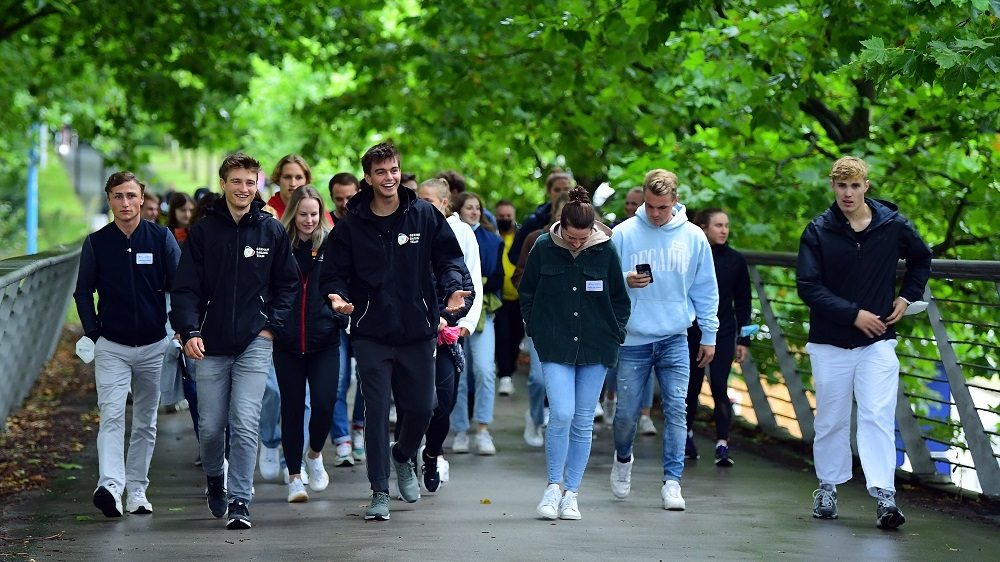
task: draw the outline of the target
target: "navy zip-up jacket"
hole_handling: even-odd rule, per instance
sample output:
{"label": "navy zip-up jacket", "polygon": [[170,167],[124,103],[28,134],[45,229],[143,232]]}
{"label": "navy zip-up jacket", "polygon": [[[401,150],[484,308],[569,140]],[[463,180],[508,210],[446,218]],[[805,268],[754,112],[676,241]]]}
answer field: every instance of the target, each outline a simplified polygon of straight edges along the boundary
{"label": "navy zip-up jacket", "polygon": [[322,243],[314,252],[311,241],[301,241],[292,250],[296,262],[299,285],[294,302],[293,308],[282,336],[275,341],[275,348],[281,351],[304,354],[316,352],[339,344],[340,330],[346,328],[348,321],[347,316],[334,312],[325,294],[319,292],[319,279],[325,260]]}
{"label": "navy zip-up jacket", "polygon": [[[82,246],[77,283],[74,298],[85,334],[95,342],[100,337],[122,345],[135,346],[149,345],[166,337],[166,294],[173,282],[180,254],[176,241],[166,228],[141,219],[132,236],[126,236],[113,221],[87,237]],[[93,294],[96,290],[98,297],[98,303],[95,311]]]}
{"label": "navy zip-up jacket", "polygon": [[320,279],[321,295],[337,294],[354,305],[351,321],[351,338],[363,338],[395,344],[411,343],[436,337],[439,317],[438,290],[445,296],[463,288],[463,279],[469,275],[464,263],[462,250],[442,213],[407,189],[399,189],[400,207],[387,223],[375,216],[370,207],[374,190],[366,187],[348,202],[346,216],[338,223],[325,247],[325,263]]}
{"label": "navy zip-up jacket", "polygon": [[868,310],[883,319],[891,313],[896,295],[895,289],[896,269],[899,258],[905,260],[906,268],[898,295],[911,302],[921,299],[930,273],[932,252],[907,219],[900,214],[893,203],[865,198],[865,202],[872,210],[872,221],[862,236],[857,236],[846,217],[834,202],[829,209],[809,223],[802,234],[798,256],[797,273],[798,294],[810,309],[809,342],[827,344],[849,349],[869,345],[878,341],[895,338],[894,326],[890,326],[882,336],[869,337],[853,325],[859,310]]}
{"label": "navy zip-up jacket", "polygon": [[171,323],[185,343],[193,337],[202,337],[206,355],[239,355],[263,329],[267,329],[277,338],[281,337],[298,285],[295,265],[286,231],[279,221],[261,210],[264,205],[262,201],[253,201],[250,209],[236,224],[225,200],[224,196],[215,202],[209,213],[192,227],[185,242],[171,296]]}

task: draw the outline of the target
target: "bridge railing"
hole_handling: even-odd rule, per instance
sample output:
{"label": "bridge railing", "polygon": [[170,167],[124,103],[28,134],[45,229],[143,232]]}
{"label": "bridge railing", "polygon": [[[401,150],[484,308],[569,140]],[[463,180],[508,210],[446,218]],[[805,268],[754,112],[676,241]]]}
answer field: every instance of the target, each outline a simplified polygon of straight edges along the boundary
{"label": "bridge railing", "polygon": [[[906,317],[896,326],[901,379],[896,413],[898,466],[918,481],[939,483],[947,482],[994,499],[1000,498],[1000,432],[1000,353],[1000,262],[934,260],[925,299],[929,302],[927,313]],[[796,254],[746,251],[754,297],[753,321],[763,327],[752,341],[750,357],[742,362],[730,388],[738,414],[767,434],[813,441],[815,401],[808,355],[805,351],[809,321],[807,308],[798,297],[795,282]],[[705,393],[701,400],[711,404]]]}
{"label": "bridge railing", "polygon": [[34,255],[15,257],[0,261],[0,430],[10,410],[21,403],[34,384],[45,363],[52,357],[64,320],[76,278],[81,246],[77,245]]}

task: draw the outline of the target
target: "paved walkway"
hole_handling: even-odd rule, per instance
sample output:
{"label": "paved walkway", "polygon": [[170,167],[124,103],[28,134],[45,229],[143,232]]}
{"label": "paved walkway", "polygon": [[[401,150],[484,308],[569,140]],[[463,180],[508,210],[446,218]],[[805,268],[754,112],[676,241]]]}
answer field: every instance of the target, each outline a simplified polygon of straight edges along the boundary
{"label": "paved walkway", "polygon": [[[391,522],[366,522],[361,518],[369,497],[363,464],[352,468],[329,468],[332,485],[305,504],[287,505],[285,485],[259,482],[251,509],[254,527],[247,531],[229,531],[206,510],[202,471],[192,465],[197,450],[186,412],[161,416],[158,443],[153,460],[149,496],[156,514],[106,520],[89,502],[97,473],[94,447],[82,456],[83,470],[64,470],[48,492],[6,509],[7,536],[61,537],[24,544],[2,542],[0,559],[80,560],[495,560],[834,559],[996,559],[999,544],[996,527],[959,520],[935,511],[907,507],[905,493],[900,501],[909,522],[898,532],[883,532],[874,527],[874,504],[857,481],[840,487],[840,520],[821,522],[810,517],[811,493],[816,483],[810,472],[789,469],[734,448],[735,468],[718,470],[709,460],[689,464],[683,485],[687,512],[667,512],[660,508],[659,438],[640,437],[632,494],[625,502],[614,499],[607,484],[611,461],[610,430],[600,427],[580,498],[582,521],[541,521],[533,512],[545,485],[544,452],[527,446],[520,437],[527,393],[522,388],[514,399],[498,398],[495,436],[498,456],[450,455],[452,481],[439,492],[412,504],[393,501]],[[701,449],[707,452],[711,444],[702,440]]]}

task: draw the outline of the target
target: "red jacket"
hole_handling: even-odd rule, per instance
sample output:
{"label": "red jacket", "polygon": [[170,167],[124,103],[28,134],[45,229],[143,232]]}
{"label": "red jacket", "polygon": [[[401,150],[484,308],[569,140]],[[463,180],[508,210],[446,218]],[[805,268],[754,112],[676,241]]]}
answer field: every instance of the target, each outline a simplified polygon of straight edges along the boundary
{"label": "red jacket", "polygon": [[[267,205],[275,209],[277,213],[277,217],[280,221],[286,208],[286,203],[280,198],[280,192],[276,192],[267,202]],[[329,212],[325,212],[325,215],[331,226],[333,226],[335,222]]]}

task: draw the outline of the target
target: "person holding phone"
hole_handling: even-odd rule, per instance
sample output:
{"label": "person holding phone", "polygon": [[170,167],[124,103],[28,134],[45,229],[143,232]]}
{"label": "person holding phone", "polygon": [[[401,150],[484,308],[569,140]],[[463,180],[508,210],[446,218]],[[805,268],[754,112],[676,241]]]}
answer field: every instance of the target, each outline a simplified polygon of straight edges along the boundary
{"label": "person holding phone", "polygon": [[[729,454],[728,436],[732,418],[732,405],[728,395],[728,380],[733,360],[740,363],[748,356],[750,337],[738,333],[742,327],[747,327],[750,321],[751,301],[750,281],[746,262],[742,254],[727,245],[729,233],[729,218],[725,212],[717,208],[709,208],[695,215],[693,222],[704,231],[710,243],[719,292],[719,328],[715,355],[708,367],[710,387],[714,402],[714,419],[716,430],[715,465],[728,468],[734,464]],[[688,342],[692,368],[687,397],[687,435],[685,455],[689,459],[697,459],[698,455],[693,438],[693,424],[698,405],[698,399],[705,377],[705,369],[697,365],[696,357],[701,339],[701,331],[696,321],[688,330]]]}
{"label": "person holding phone", "polygon": [[625,499],[631,490],[632,453],[643,394],[651,383],[651,369],[655,373],[661,389],[661,402],[664,420],[662,463],[663,467],[662,506],[668,510],[685,510],[685,502],[681,494],[680,481],[683,472],[686,431],[686,396],[690,374],[687,329],[695,319],[701,327],[702,334],[695,360],[702,369],[711,362],[715,353],[719,296],[711,250],[703,231],[687,220],[685,208],[678,200],[676,174],[658,168],[646,174],[643,184],[644,202],[634,217],[613,228],[612,240],[624,268],[622,275],[627,284],[632,307],[626,338],[621,348],[617,377],[618,402],[613,424],[616,451],[610,478],[613,495]]}

